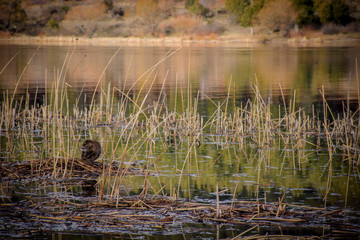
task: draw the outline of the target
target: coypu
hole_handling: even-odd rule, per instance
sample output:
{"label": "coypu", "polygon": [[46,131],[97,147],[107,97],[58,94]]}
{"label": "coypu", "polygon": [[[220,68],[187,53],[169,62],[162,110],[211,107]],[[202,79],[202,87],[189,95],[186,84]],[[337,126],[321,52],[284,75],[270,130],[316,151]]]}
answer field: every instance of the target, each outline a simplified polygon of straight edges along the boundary
{"label": "coypu", "polygon": [[101,152],[101,147],[99,142],[95,140],[91,140],[87,139],[89,140],[85,140],[81,147],[81,152],[82,152],[81,156],[82,160],[87,160],[85,161],[93,162],[100,156]]}

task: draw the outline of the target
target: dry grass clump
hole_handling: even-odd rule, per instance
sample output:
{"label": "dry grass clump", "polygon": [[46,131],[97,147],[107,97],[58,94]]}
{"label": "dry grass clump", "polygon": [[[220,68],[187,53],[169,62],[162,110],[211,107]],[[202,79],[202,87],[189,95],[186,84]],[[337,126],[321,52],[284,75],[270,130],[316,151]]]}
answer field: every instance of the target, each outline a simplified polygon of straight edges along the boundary
{"label": "dry grass clump", "polygon": [[160,36],[167,36],[172,35],[177,36],[181,36],[188,35],[186,36],[207,37],[215,37],[223,33],[226,30],[223,26],[215,24],[207,24],[202,18],[191,15],[187,16],[183,15],[180,15],[161,21],[157,27],[155,33]]}
{"label": "dry grass clump", "polygon": [[346,33],[359,32],[360,30],[360,24],[355,22],[345,26],[341,25],[333,24],[335,23],[330,23],[324,24],[321,28],[321,32],[324,34],[329,35],[333,35],[341,33],[346,34]]}
{"label": "dry grass clump", "polygon": [[103,17],[105,13],[107,8],[103,1],[98,1],[100,2],[95,2],[91,4],[87,4],[74,6],[70,8],[65,17],[65,20],[72,21],[74,20],[79,21],[94,21],[99,20]]}
{"label": "dry grass clump", "polygon": [[316,30],[314,28],[310,26],[306,26],[299,29],[299,31],[297,33],[293,30],[290,31],[290,36],[293,37],[298,37],[313,38],[322,37],[323,35],[323,33]]}
{"label": "dry grass clump", "polygon": [[93,37],[95,33],[98,29],[106,29],[107,25],[100,21],[106,18],[106,14],[107,6],[102,2],[95,2],[91,4],[79,5],[71,7],[67,13],[64,20],[60,24],[62,34],[69,35],[77,35],[82,36]]}
{"label": "dry grass clump", "polygon": [[202,25],[197,28],[195,32],[195,35],[199,37],[211,38],[215,38],[222,34],[225,30],[225,29],[223,26],[214,24],[209,24],[207,25]]}
{"label": "dry grass clump", "polygon": [[196,29],[200,27],[201,26],[205,26],[205,25],[204,21],[200,18],[201,17],[180,15],[181,16],[176,16],[169,19],[164,20],[160,22],[157,28],[157,32],[160,34],[171,35],[169,34],[176,35],[184,35],[182,34],[190,35],[194,33],[195,33]]}

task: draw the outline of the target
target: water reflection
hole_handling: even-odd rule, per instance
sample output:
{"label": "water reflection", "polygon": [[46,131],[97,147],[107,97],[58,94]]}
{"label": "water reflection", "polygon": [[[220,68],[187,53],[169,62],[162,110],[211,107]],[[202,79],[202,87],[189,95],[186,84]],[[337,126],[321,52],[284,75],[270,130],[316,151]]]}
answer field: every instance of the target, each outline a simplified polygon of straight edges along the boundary
{"label": "water reflection", "polygon": [[[58,78],[70,85],[73,92],[92,92],[95,86],[99,85],[99,88],[106,88],[108,84],[119,89],[126,90],[133,89],[134,93],[140,90],[144,83],[147,88],[151,86],[154,93],[159,92],[163,85],[168,95],[174,94],[176,88],[187,89],[190,85],[194,95],[200,90],[213,98],[226,96],[231,82],[231,91],[235,92],[236,98],[247,98],[251,92],[250,83],[257,83],[264,97],[272,97],[281,96],[280,85],[285,96],[292,95],[296,89],[296,101],[301,104],[310,104],[320,99],[319,90],[323,85],[329,100],[345,100],[349,97],[352,102],[357,102],[359,85],[356,79],[356,61],[360,55],[360,47],[326,47],[322,48],[268,47],[244,48],[211,46],[207,47],[183,47],[179,49],[164,47],[89,47],[79,46],[73,47],[43,46],[36,52],[36,46],[14,46],[0,45],[1,54],[0,65],[2,69],[15,54],[14,59],[9,63],[0,76],[0,89],[14,89],[18,79],[22,76],[17,92],[22,93],[27,91],[34,92],[37,87],[40,93],[46,88],[51,88]],[[31,57],[35,52],[36,54],[30,62],[25,71],[23,70]],[[150,69],[158,63],[156,69]]]}
{"label": "water reflection", "polygon": [[[177,191],[176,185],[181,184],[179,197],[212,204],[216,203],[216,186],[218,183],[220,190],[230,190],[220,195],[220,200],[224,203],[231,203],[233,199],[246,201],[277,202],[284,194],[286,202],[303,206],[323,207],[327,184],[328,168],[328,155],[326,151],[315,152],[311,150],[303,152],[294,150],[286,151],[279,149],[259,150],[248,147],[245,151],[240,151],[234,146],[217,151],[214,146],[206,144],[198,149],[196,154],[186,163],[184,176],[179,180],[182,165],[186,156],[186,151],[177,150],[183,154],[174,159],[174,156],[157,154],[154,160],[154,165],[151,169],[159,173],[147,178],[152,189],[163,189],[159,194],[171,195]],[[333,168],[333,177],[332,193],[327,200],[326,206],[344,207],[346,205],[358,210],[358,195],[360,191],[356,167],[349,166],[342,164],[342,160],[339,155],[336,159],[336,164]],[[124,187],[133,194],[139,195],[143,188],[144,178],[140,176],[128,176],[124,182]],[[349,189],[344,188],[346,182]],[[144,159],[140,155],[137,159]]]}

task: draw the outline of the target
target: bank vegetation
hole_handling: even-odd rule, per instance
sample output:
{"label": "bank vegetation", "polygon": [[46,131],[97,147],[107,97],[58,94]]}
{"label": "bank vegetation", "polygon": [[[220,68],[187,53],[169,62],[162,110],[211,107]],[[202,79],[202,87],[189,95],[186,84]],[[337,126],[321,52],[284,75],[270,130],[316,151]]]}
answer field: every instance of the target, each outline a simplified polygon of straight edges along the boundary
{"label": "bank vegetation", "polygon": [[360,8],[356,1],[344,0],[310,0],[306,1],[298,0],[278,0],[274,1],[260,0],[145,0],[133,1],[129,0],[77,1],[62,1],[0,0],[0,29],[2,37],[23,34],[31,36],[71,36],[92,38],[101,37],[119,37],[123,38],[134,37],[179,37],[193,39],[216,39],[220,36],[234,35],[238,38],[260,35],[284,37],[316,37],[320,35],[351,34],[359,32]]}

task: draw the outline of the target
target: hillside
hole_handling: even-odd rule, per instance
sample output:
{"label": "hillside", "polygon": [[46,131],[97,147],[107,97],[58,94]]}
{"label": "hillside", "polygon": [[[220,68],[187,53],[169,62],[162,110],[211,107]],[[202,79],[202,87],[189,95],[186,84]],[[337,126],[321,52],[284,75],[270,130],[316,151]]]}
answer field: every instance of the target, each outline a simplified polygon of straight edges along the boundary
{"label": "hillside", "polygon": [[303,37],[309,38],[322,36],[326,34],[344,34],[357,35],[360,30],[359,24],[360,8],[357,0],[348,1],[351,11],[353,21],[345,26],[336,24],[328,24],[318,28],[308,27],[284,27],[272,27],[265,24],[261,24],[257,21],[252,21],[252,27],[242,27],[233,12],[229,12],[225,5],[226,0],[206,0],[192,1],[199,5],[185,8],[189,1],[181,0],[160,0],[156,2],[152,0],[80,0],[56,0],[50,1],[42,0],[7,0],[0,0],[0,36],[4,37],[13,35],[42,36],[73,36],[89,38],[106,37],[120,37],[124,38],[133,37],[153,37],[157,38],[176,37],[191,39],[247,38],[256,36],[263,40],[279,37],[290,37],[294,38]]}

